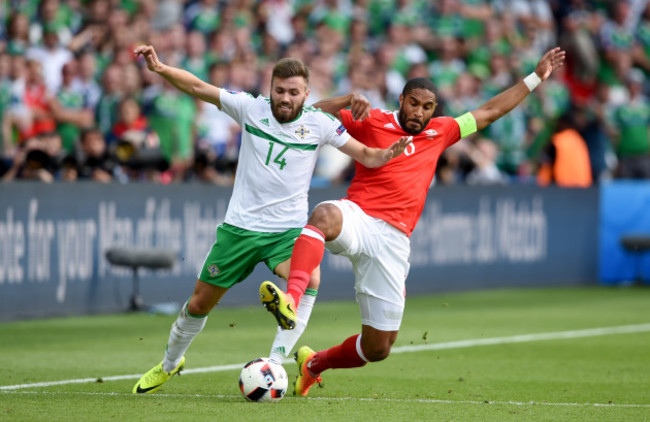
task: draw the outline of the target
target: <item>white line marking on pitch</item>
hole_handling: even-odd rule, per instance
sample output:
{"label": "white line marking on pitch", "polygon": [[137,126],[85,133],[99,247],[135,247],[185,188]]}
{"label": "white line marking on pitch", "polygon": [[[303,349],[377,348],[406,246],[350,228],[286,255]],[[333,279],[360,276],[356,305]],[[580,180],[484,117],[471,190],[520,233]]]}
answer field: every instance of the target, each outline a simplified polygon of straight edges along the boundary
{"label": "white line marking on pitch", "polygon": [[[378,402],[418,403],[433,404],[463,404],[486,405],[542,406],[585,407],[605,407],[628,408],[650,408],[650,404],[586,403],[540,402],[530,401],[526,402],[514,401],[470,400],[414,399],[380,398],[336,397],[295,397],[287,395],[284,399],[295,400],[359,401]],[[73,392],[19,391],[7,391],[2,394],[22,394],[57,395],[77,395],[100,396],[115,396],[134,397],[133,393],[105,392]],[[188,398],[188,397],[212,399],[233,399],[242,400],[242,395],[202,394],[178,394],[158,393],[154,395],[140,395],[137,397],[151,397],[149,398],[171,397]]]}
{"label": "white line marking on pitch", "polygon": [[[650,332],[650,323],[641,324],[567,331],[518,335],[514,336],[464,340],[441,343],[437,343],[422,345],[411,345],[392,348],[391,354],[472,347],[548,340],[569,339],[619,334]],[[47,387],[61,385],[98,382],[98,378],[84,378],[79,379],[1,386],[0,391],[24,389],[29,388]],[[245,363],[205,367],[183,370],[183,375],[195,373],[206,373],[240,369]],[[133,379],[140,379],[141,373],[131,375],[125,375],[101,377],[101,381],[113,381]]]}

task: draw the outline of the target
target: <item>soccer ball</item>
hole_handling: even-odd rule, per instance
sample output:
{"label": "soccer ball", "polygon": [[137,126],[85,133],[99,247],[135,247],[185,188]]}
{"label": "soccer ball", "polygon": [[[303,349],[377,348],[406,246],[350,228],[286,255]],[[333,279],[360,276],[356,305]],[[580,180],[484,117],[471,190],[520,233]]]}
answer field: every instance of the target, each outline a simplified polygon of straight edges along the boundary
{"label": "soccer ball", "polygon": [[287,374],[283,366],[270,361],[268,358],[262,357],[253,360],[244,365],[240,374],[239,383],[240,389],[242,393],[248,400],[258,402],[276,402],[280,401],[286,392],[288,384],[288,379]]}

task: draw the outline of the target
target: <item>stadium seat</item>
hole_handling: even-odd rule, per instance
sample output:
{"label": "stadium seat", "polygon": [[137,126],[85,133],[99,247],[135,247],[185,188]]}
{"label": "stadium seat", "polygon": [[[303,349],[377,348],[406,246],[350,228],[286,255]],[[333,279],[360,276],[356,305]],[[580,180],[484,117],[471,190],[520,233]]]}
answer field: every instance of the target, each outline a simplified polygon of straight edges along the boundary
{"label": "stadium seat", "polygon": [[129,306],[129,310],[134,311],[144,310],[146,308],[140,295],[138,270],[139,268],[160,269],[168,269],[172,268],[176,260],[176,252],[164,249],[137,249],[125,247],[111,247],[106,252],[106,259],[113,265],[131,268],[133,272],[133,288]]}
{"label": "stadium seat", "polygon": [[633,234],[622,236],[620,242],[625,250],[635,255],[635,280],[638,285],[643,284],[643,259],[650,251],[650,234]]}

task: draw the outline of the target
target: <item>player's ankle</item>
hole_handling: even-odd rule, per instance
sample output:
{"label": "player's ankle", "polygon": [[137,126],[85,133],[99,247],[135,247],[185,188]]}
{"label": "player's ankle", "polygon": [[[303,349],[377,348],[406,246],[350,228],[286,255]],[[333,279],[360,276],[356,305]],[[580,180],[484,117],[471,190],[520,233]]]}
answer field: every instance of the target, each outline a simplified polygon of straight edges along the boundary
{"label": "player's ankle", "polygon": [[312,367],[316,365],[313,365],[315,356],[309,360],[305,366],[308,373],[311,377],[315,378],[319,377],[321,372],[314,370],[316,369]]}
{"label": "player's ankle", "polygon": [[314,378],[318,378],[320,376],[321,372],[316,372],[308,368],[307,369],[307,370],[310,376]]}
{"label": "player's ankle", "polygon": [[287,297],[288,299],[291,303],[294,310],[296,310],[299,303],[301,299],[302,295],[301,293],[293,289],[287,291]]}

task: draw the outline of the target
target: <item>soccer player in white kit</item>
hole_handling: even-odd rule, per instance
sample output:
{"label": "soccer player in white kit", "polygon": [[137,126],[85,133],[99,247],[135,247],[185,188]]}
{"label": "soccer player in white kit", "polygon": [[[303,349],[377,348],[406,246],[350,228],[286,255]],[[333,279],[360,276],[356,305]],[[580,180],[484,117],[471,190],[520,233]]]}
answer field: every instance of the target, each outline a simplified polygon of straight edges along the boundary
{"label": "soccer player in white kit", "polygon": [[[308,212],[307,195],[319,148],[325,144],[330,144],[368,167],[381,166],[401,153],[409,142],[406,136],[386,148],[367,147],[351,137],[335,117],[303,104],[309,95],[308,83],[309,71],[301,61],[296,59],[281,59],[273,69],[270,98],[254,97],[250,94],[230,92],[202,81],[187,71],[162,64],[152,46],[140,46],[135,51],[136,56],[143,56],[149,69],[159,74],[181,91],[214,104],[240,124],[243,132],[236,177],[224,223],[217,227],[216,240],[208,254],[198,276],[193,294],[184,305],[172,326],[163,361],[144,374],[133,388],[133,393],[153,393],[172,376],[183,368],[187,348],[206,323],[208,313],[213,309],[230,287],[244,280],[259,262],[263,262],[276,274],[287,280],[293,244],[307,220]],[[270,357],[279,363],[288,355],[307,325],[321,273],[316,269],[310,277],[310,288],[301,304],[306,306],[297,316],[297,325],[292,320],[291,331],[278,329]],[[365,113],[362,107],[356,110],[360,117]]]}

